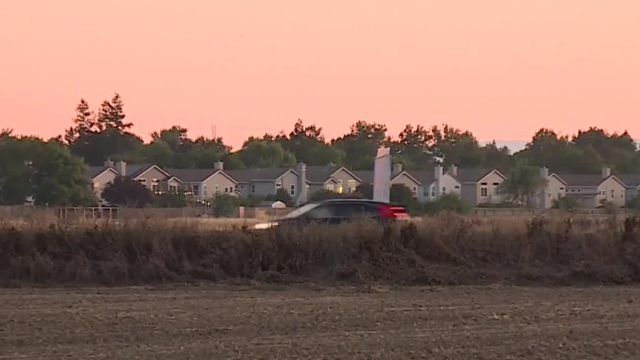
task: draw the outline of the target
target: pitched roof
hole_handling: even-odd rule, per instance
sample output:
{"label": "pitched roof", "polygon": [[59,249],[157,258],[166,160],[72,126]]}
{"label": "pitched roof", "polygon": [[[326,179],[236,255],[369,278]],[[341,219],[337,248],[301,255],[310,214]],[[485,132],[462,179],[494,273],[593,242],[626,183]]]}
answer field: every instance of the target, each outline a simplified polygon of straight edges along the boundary
{"label": "pitched roof", "polygon": [[463,183],[478,182],[496,169],[471,168],[473,169],[457,169],[457,173],[456,175],[449,173],[453,176],[458,180]]}
{"label": "pitched roof", "polygon": [[274,181],[281,177],[287,172],[294,169],[288,168],[256,168],[258,169],[236,170],[226,170],[225,172],[232,178],[239,182],[262,181]]}
{"label": "pitched roof", "polygon": [[622,181],[627,187],[635,187],[633,188],[640,186],[640,174],[624,174],[622,175],[616,175],[616,177]]}
{"label": "pitched roof", "polygon": [[170,175],[175,177],[182,181],[191,182],[200,182],[205,180],[220,170],[216,169],[165,169]]}
{"label": "pitched roof", "polygon": [[369,184],[373,184],[374,172],[369,170],[363,170],[359,171],[352,171],[353,174],[359,178],[362,182],[362,183]]}
{"label": "pitched roof", "polygon": [[602,175],[594,174],[558,174],[558,176],[564,180],[568,186],[597,186],[607,178],[603,178]]}
{"label": "pitched roof", "polygon": [[127,177],[134,178],[138,176],[153,166],[155,166],[152,164],[126,164],[126,169],[125,169]]}
{"label": "pitched roof", "polygon": [[88,173],[91,178],[95,178],[97,176],[101,174],[105,171],[109,169],[111,169],[114,171],[116,170],[112,168],[105,166],[89,166],[88,169]]}
{"label": "pitched roof", "polygon": [[325,166],[306,166],[306,177],[308,182],[315,183],[323,183],[327,181],[331,176],[335,172],[341,167],[333,165],[327,165]]}
{"label": "pitched roof", "polygon": [[435,180],[435,176],[434,171],[407,171],[407,173],[420,182],[420,184],[424,186],[432,184]]}

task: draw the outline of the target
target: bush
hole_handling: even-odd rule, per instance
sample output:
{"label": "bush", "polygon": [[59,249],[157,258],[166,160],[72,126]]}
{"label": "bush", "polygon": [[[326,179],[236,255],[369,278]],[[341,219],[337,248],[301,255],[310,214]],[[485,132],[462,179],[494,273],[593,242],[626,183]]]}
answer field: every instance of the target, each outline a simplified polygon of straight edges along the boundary
{"label": "bush", "polygon": [[186,207],[188,203],[186,196],[183,194],[164,193],[156,196],[154,202],[156,206],[163,208],[179,208]]}
{"label": "bush", "polygon": [[286,204],[287,207],[290,207],[294,205],[293,203],[293,199],[292,197],[287,190],[281,188],[277,190],[276,194],[272,194],[265,196],[264,200],[269,201],[280,201]]}
{"label": "bush", "polygon": [[332,228],[314,226],[298,229],[277,229],[255,232],[242,228],[223,230],[206,227],[200,222],[173,223],[165,221],[130,222],[121,224],[107,223],[84,226],[62,223],[45,226],[32,225],[21,227],[0,223],[0,285],[11,286],[22,284],[98,284],[121,285],[195,281],[221,281],[240,278],[260,281],[297,282],[309,280],[334,283],[455,284],[476,284],[500,282],[550,284],[581,284],[585,283],[628,284],[640,282],[640,218],[615,219],[578,218],[556,219],[533,218],[472,219],[450,215],[445,215],[399,226],[384,227],[369,223],[346,224]]}
{"label": "bush", "polygon": [[212,212],[214,216],[219,217],[230,217],[237,216],[238,209],[240,205],[240,199],[234,196],[227,194],[218,194],[213,198],[212,205]]}
{"label": "bush", "polygon": [[558,199],[554,199],[552,206],[552,208],[556,209],[560,209],[568,211],[574,211],[578,209],[579,208],[579,204],[576,198],[564,196]]}
{"label": "bush", "polygon": [[443,195],[435,201],[423,203],[422,209],[424,214],[433,215],[437,214],[441,212],[452,212],[460,214],[467,214],[471,212],[473,208],[467,203],[455,194],[447,194]]}

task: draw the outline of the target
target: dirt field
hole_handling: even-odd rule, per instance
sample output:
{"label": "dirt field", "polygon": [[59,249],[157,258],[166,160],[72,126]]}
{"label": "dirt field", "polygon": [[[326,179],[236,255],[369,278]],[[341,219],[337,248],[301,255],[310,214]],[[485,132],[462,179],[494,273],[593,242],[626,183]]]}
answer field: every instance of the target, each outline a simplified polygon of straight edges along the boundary
{"label": "dirt field", "polygon": [[640,288],[553,289],[501,287],[479,288],[464,287],[393,289],[386,288],[360,289],[286,288],[273,286],[260,288],[196,286],[190,287],[53,290],[0,290],[0,359],[326,359],[640,359]]}

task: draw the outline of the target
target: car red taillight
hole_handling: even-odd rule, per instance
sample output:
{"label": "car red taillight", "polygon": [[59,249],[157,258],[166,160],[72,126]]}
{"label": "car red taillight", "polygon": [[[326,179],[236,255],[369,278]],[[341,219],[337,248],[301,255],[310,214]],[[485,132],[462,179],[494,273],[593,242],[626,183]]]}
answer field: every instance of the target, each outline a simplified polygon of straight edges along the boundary
{"label": "car red taillight", "polygon": [[385,205],[381,205],[383,206],[380,206],[380,211],[382,218],[389,219],[403,219],[408,218],[408,215],[405,208],[400,206]]}

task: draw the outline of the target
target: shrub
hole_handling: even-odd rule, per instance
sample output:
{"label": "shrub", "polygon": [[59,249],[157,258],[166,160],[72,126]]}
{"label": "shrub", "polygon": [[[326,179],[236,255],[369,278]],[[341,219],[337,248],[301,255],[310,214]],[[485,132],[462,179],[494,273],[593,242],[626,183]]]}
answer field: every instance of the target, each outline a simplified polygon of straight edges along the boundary
{"label": "shrub", "polygon": [[287,208],[293,206],[293,199],[292,197],[286,189],[281,189],[277,190],[276,194],[272,194],[265,196],[264,200],[269,201],[280,201],[286,204]]}
{"label": "shrub", "polygon": [[558,199],[554,199],[553,201],[552,208],[556,209],[560,209],[568,211],[574,211],[578,209],[579,208],[579,204],[576,198],[564,196]]}
{"label": "shrub", "polygon": [[228,217],[237,216],[237,212],[240,205],[240,199],[234,196],[227,194],[218,194],[213,198],[212,205],[212,212],[214,216],[219,217]]}
{"label": "shrub", "polygon": [[640,283],[640,217],[601,219],[597,218],[533,219],[512,218],[484,219],[442,215],[401,226],[382,227],[371,223],[346,224],[332,228],[317,226],[296,229],[278,228],[266,231],[255,232],[242,228],[223,230],[207,228],[200,222],[173,223],[164,221],[129,222],[121,224],[105,223],[86,226],[64,223],[24,226],[0,224],[0,284],[102,284],[117,285],[196,281],[222,281],[232,278],[284,282],[316,281],[350,283],[390,282],[397,284],[474,284],[501,281],[516,283],[562,284],[601,283]]}

